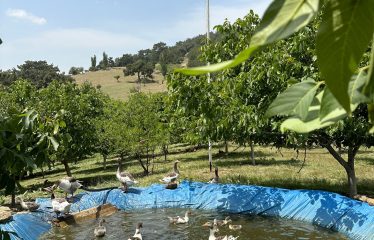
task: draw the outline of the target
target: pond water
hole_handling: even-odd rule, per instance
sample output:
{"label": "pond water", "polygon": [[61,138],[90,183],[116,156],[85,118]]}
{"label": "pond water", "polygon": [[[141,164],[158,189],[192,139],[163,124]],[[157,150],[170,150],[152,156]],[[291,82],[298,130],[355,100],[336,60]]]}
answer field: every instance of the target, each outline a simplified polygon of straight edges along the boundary
{"label": "pond water", "polygon": [[[275,218],[270,218],[241,214],[224,214],[210,211],[192,210],[189,223],[177,225],[169,224],[168,216],[183,216],[187,209],[144,209],[142,210],[120,211],[110,216],[105,218],[106,222],[107,234],[103,239],[126,239],[134,234],[137,222],[143,222],[142,236],[144,240],[185,240],[190,239],[199,240],[208,239],[209,235],[209,228],[201,226],[206,222],[215,218],[220,219],[230,216],[232,220],[232,224],[241,224],[243,229],[234,231],[229,229],[228,225],[220,227],[217,236],[228,235],[239,236],[238,240],[244,239],[269,240],[299,239],[300,240],[323,239],[349,239],[339,233],[310,224],[298,221]],[[67,227],[63,229],[59,228],[54,228],[49,232],[43,235],[41,239],[68,240],[80,240],[95,239],[93,232],[99,220],[89,220],[81,224]]]}

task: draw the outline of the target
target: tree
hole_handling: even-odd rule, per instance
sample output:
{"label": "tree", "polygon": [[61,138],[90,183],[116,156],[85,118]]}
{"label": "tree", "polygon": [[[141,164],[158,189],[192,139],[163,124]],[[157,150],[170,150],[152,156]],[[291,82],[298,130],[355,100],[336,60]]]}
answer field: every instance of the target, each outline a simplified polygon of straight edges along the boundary
{"label": "tree", "polygon": [[42,88],[47,86],[54,80],[64,82],[72,82],[73,80],[72,78],[64,75],[60,73],[59,67],[52,65],[54,64],[49,64],[45,61],[27,61],[23,64],[18,66],[18,70],[16,72],[17,79],[22,78],[20,79],[25,79],[29,80],[38,88]]}
{"label": "tree", "polygon": [[91,56],[91,65],[89,69],[89,71],[95,71],[98,69],[96,67],[97,63],[97,59],[95,54],[92,58]]}
{"label": "tree", "polygon": [[74,75],[80,74],[83,73],[84,69],[83,67],[71,67],[69,71],[69,74]]}
{"label": "tree", "polygon": [[154,65],[152,65],[152,63],[140,59],[135,62],[131,64],[127,65],[127,67],[123,70],[124,74],[124,76],[134,75],[138,75],[137,76],[139,86],[139,90],[140,88],[142,78],[144,80],[147,78],[153,78],[152,74],[154,69]]}
{"label": "tree", "polygon": [[103,58],[101,62],[100,60],[99,67],[100,69],[105,70],[109,67],[109,63],[108,56],[104,51],[103,54]]}
{"label": "tree", "polygon": [[46,88],[40,90],[37,108],[44,116],[62,109],[66,110],[62,120],[67,124],[65,128],[61,130],[60,145],[59,149],[55,154],[56,158],[64,165],[67,175],[71,177],[71,171],[69,166],[69,162],[73,161],[75,162],[95,152],[95,147],[97,140],[97,130],[95,124],[95,119],[98,118],[103,114],[104,102],[105,97],[100,91],[87,82],[80,86],[72,83],[62,84],[54,82]]}
{"label": "tree", "polygon": [[55,138],[58,137],[59,126],[63,126],[64,122],[59,118],[64,114],[60,111],[53,116],[42,118],[35,110],[27,110],[21,114],[17,113],[0,116],[0,160],[2,164],[0,166],[0,189],[5,189],[5,194],[12,194],[12,205],[15,206],[15,192],[16,186],[21,187],[19,182],[23,172],[28,170],[32,170],[43,165],[49,158],[50,149],[58,150],[59,145]]}
{"label": "tree", "polygon": [[116,58],[115,61],[115,66],[120,67],[125,67],[130,64],[131,64],[135,61],[135,57],[133,55],[129,54],[123,54],[123,56],[119,58]]}
{"label": "tree", "polygon": [[115,75],[114,78],[115,78],[117,82],[119,82],[120,76],[119,75]]}

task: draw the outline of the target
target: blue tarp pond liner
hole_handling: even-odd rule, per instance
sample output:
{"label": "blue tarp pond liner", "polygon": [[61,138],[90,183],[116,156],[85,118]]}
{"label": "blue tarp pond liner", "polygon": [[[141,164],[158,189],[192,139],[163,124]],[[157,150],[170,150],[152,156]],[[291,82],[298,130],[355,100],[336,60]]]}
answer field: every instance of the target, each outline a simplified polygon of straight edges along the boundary
{"label": "blue tarp pond liner", "polygon": [[[299,220],[304,221],[340,232],[353,239],[374,239],[374,208],[365,203],[354,200],[335,193],[311,190],[289,190],[276,188],[244,185],[226,184],[210,184],[195,182],[184,181],[174,190],[165,189],[165,185],[155,184],[145,188],[130,188],[128,193],[123,193],[121,189],[108,190],[97,192],[84,192],[76,196],[78,201],[72,204],[71,211],[75,212],[98,206],[102,204],[109,203],[123,210],[149,208],[186,208],[210,210],[215,210],[224,212],[253,214]],[[49,222],[54,215],[51,209],[50,198],[40,198],[36,201],[41,204],[40,212],[13,215],[13,220],[5,224],[0,224],[1,229],[13,231],[26,240],[36,239],[51,228]]]}

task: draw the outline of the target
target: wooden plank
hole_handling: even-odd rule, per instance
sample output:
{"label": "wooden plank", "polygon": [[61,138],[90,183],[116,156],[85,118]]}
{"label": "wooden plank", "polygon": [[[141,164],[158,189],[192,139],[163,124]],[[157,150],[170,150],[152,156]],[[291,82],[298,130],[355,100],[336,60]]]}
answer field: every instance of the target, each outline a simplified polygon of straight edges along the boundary
{"label": "wooden plank", "polygon": [[54,220],[55,225],[62,227],[65,227],[69,225],[78,223],[91,219],[96,219],[96,218],[109,216],[113,214],[119,210],[114,206],[110,204],[105,204],[97,207],[92,208],[88,209],[68,215],[65,216]]}

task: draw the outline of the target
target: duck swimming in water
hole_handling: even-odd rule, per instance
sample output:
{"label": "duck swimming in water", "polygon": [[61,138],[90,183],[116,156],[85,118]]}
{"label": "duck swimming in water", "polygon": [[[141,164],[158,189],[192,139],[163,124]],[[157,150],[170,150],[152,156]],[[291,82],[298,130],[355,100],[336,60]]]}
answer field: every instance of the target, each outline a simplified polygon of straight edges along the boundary
{"label": "duck swimming in water", "polygon": [[162,179],[160,181],[164,183],[168,183],[175,182],[179,176],[178,163],[181,162],[177,160],[177,161],[174,162],[174,167],[172,172],[168,174]]}
{"label": "duck swimming in water", "polygon": [[186,211],[186,212],[184,217],[177,216],[175,217],[168,217],[171,224],[184,224],[189,222],[189,215],[191,215],[191,211],[190,210]]}
{"label": "duck swimming in water", "polygon": [[227,225],[230,221],[231,223],[231,220],[229,216],[227,216],[224,220],[220,220],[214,219],[213,222],[208,221],[208,222],[205,223],[201,226],[209,227],[212,223],[215,226],[222,226]]}
{"label": "duck swimming in water", "polygon": [[229,229],[234,230],[238,230],[242,229],[242,225],[235,225],[229,224]]}
{"label": "duck swimming in water", "polygon": [[122,163],[120,160],[119,163],[116,174],[117,179],[121,182],[124,188],[124,192],[126,192],[128,191],[128,187],[138,183],[134,178],[129,172],[122,171]]}
{"label": "duck swimming in water", "polygon": [[220,231],[219,230],[218,227],[213,225],[214,224],[210,224],[209,229],[210,227],[210,234],[208,240],[236,240],[238,237],[239,236],[235,237],[231,235],[219,236],[215,236],[216,233]]}
{"label": "duck swimming in water", "polygon": [[135,233],[132,237],[128,238],[128,240],[142,240],[142,236],[140,230],[143,226],[142,223],[138,223],[137,226]]}
{"label": "duck swimming in water", "polygon": [[106,227],[102,225],[104,224],[102,223],[105,223],[105,219],[100,219],[99,224],[96,228],[95,226],[94,233],[95,237],[101,237],[105,236],[106,232]]}

